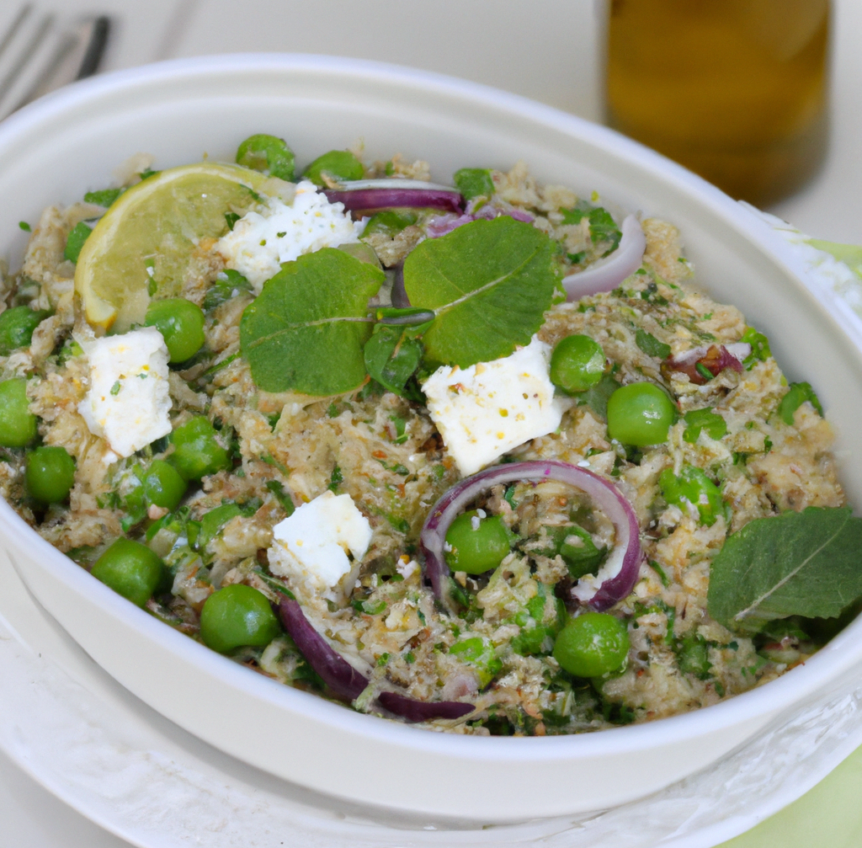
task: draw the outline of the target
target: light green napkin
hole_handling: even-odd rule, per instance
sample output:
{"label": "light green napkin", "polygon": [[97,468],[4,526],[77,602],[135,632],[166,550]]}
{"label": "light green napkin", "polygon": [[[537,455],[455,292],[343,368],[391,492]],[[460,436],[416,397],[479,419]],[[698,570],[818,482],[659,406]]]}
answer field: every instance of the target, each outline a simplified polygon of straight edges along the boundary
{"label": "light green napkin", "polygon": [[[857,848],[862,847],[862,748],[859,748],[821,782],[794,803],[744,834],[723,844],[719,848]],[[754,209],[785,239],[819,285],[837,294],[862,316],[862,246],[848,245],[811,238],[780,219]]]}
{"label": "light green napkin", "polygon": [[821,782],[794,803],[744,834],[723,844],[718,848],[822,848],[859,848],[862,842],[862,749],[860,747]]}

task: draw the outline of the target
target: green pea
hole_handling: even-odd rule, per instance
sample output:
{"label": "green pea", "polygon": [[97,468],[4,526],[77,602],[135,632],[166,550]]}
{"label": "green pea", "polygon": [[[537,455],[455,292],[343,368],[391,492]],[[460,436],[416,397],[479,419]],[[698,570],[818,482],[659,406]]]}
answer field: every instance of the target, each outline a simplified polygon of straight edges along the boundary
{"label": "green pea", "polygon": [[151,302],[146,312],[145,325],[157,328],[163,336],[169,353],[171,363],[183,362],[191,358],[203,345],[205,340],[204,327],[205,317],[203,312],[196,304],[182,298],[170,298]]}
{"label": "green pea", "polygon": [[465,572],[471,574],[481,574],[497,567],[509,553],[511,548],[511,535],[501,516],[479,517],[476,510],[459,515],[451,524],[446,535],[446,542],[451,549],[445,555],[448,564],[452,570]]}
{"label": "green pea", "polygon": [[626,624],[609,613],[589,612],[570,619],[557,636],[552,654],[561,667],[576,677],[589,678],[598,677],[618,671],[625,663],[629,649],[629,639]]}
{"label": "green pea", "polygon": [[176,449],[170,457],[171,463],[185,480],[199,480],[204,476],[214,474],[231,466],[230,454],[218,443],[216,430],[205,416],[196,416],[172,432],[171,441]]}
{"label": "green pea", "polygon": [[495,187],[490,170],[477,168],[464,168],[454,172],[453,179],[458,190],[467,201],[479,196],[489,198],[495,193]]}
{"label": "green pea", "polygon": [[358,158],[351,151],[333,150],[322,155],[309,164],[302,175],[321,187],[326,183],[323,178],[324,174],[337,180],[350,181],[362,179],[365,173],[364,167]]}
{"label": "green pea", "polygon": [[701,469],[686,465],[682,468],[679,476],[675,475],[671,469],[664,469],[659,478],[659,484],[662,494],[667,502],[685,509],[690,505],[697,508],[701,523],[710,526],[715,523],[718,516],[724,514],[724,503],[720,490]]}
{"label": "green pea", "polygon": [[641,446],[659,444],[667,441],[669,429],[676,417],[675,405],[664,391],[652,383],[641,382],[623,386],[614,391],[608,402],[607,413],[608,432],[611,438],[628,445]]}
{"label": "green pea", "polygon": [[605,359],[602,347],[589,336],[576,334],[565,337],[557,343],[552,354],[550,368],[550,380],[567,395],[582,392],[596,385],[601,379],[604,373]]}
{"label": "green pea", "polygon": [[25,466],[25,482],[28,493],[36,500],[46,504],[60,503],[67,498],[75,480],[76,461],[62,446],[40,446],[27,454]]}
{"label": "green pea", "polygon": [[294,180],[295,160],[293,152],[283,139],[267,134],[255,134],[244,140],[239,146],[236,156],[236,161],[239,165],[259,171],[268,171],[270,175],[289,182]]}
{"label": "green pea", "polygon": [[14,448],[24,447],[37,437],[37,418],[29,410],[29,403],[26,392],[26,380],[22,378],[14,378],[0,383],[0,446]]}
{"label": "green pea", "polygon": [[281,628],[268,600],[260,591],[244,584],[234,584],[225,587],[209,596],[203,606],[200,618],[200,633],[205,645],[221,653],[226,653],[236,648],[246,646],[262,647],[268,644],[281,633]]}
{"label": "green pea", "polygon": [[166,577],[166,569],[160,557],[146,545],[130,539],[119,538],[101,555],[92,568],[93,576],[139,607],[143,607]]}
{"label": "green pea", "polygon": [[17,349],[29,346],[35,329],[50,313],[46,311],[36,311],[25,305],[8,309],[0,315],[0,355],[6,356]]}
{"label": "green pea", "polygon": [[144,473],[142,481],[145,495],[148,502],[158,506],[172,511],[178,506],[187,489],[187,483],[175,467],[165,460],[154,460]]}

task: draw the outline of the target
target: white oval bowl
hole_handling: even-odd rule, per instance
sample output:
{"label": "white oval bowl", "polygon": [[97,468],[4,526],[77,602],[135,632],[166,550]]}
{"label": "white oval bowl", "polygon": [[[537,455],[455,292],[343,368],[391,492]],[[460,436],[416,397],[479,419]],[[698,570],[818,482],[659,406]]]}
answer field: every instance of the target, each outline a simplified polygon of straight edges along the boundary
{"label": "white oval bowl", "polygon": [[[816,388],[837,431],[842,480],[852,503],[862,504],[862,433],[858,395],[847,388],[862,385],[862,356],[831,314],[801,282],[802,271],[779,238],[753,214],[684,169],[606,129],[514,95],[436,75],[372,63],[324,57],[258,54],[170,62],[97,78],[46,97],[0,124],[0,251],[16,268],[26,242],[17,222],[35,220],[45,205],[76,202],[85,191],[106,186],[114,168],[139,150],[155,155],[158,168],[199,160],[202,155],[231,160],[238,142],[255,131],[286,137],[303,165],[323,151],[364,140],[367,160],[388,158],[394,153],[430,161],[434,177],[445,182],[458,167],[483,165],[507,169],[522,158],[539,181],[562,184],[678,225],[700,281],[716,299],[736,304],[771,339],[773,352],[791,379],[808,379]],[[4,502],[0,502],[0,539],[30,591],[99,665],[151,707],[217,748],[277,776],[332,795],[427,816],[496,822],[598,810],[642,797],[703,768],[768,726],[776,717],[837,682],[862,658],[862,620],[854,623],[803,666],[762,687],[712,707],[651,723],[578,736],[516,739],[451,736],[366,716],[252,673],[164,625],[110,591],[29,529]]]}

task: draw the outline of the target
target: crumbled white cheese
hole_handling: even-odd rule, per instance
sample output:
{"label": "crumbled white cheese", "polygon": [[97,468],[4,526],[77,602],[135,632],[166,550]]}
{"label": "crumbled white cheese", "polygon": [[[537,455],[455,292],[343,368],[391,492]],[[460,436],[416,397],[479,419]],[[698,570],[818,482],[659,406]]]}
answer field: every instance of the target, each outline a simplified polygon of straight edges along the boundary
{"label": "crumbled white cheese", "polygon": [[336,495],[328,491],[308,503],[303,505],[273,528],[273,542],[268,553],[270,570],[275,574],[288,578],[299,594],[309,597],[320,596],[336,601],[348,593],[356,577],[360,562],[367,550],[372,538],[371,526],[348,494]]}
{"label": "crumbled white cheese", "polygon": [[303,180],[297,184],[292,206],[275,197],[268,198],[263,212],[251,211],[235,223],[234,228],[215,244],[215,250],[223,256],[228,266],[244,275],[259,294],[264,283],[280,270],[281,264],[322,248],[357,242],[365,227],[365,221],[353,221],[341,203],[330,203],[311,181]]}
{"label": "crumbled white cheese", "polygon": [[503,454],[528,441],[556,430],[570,401],[554,398],[554,387],[549,378],[551,347],[534,337],[530,344],[507,357],[465,368],[444,366],[435,371],[422,387],[428,401],[428,410],[460,472],[465,476],[474,473]]}
{"label": "crumbled white cheese", "polygon": [[169,354],[161,333],[156,328],[144,327],[121,335],[105,337],[82,343],[89,362],[89,390],[77,409],[85,420],[91,433],[106,440],[114,456],[127,457],[159,438],[170,433]]}

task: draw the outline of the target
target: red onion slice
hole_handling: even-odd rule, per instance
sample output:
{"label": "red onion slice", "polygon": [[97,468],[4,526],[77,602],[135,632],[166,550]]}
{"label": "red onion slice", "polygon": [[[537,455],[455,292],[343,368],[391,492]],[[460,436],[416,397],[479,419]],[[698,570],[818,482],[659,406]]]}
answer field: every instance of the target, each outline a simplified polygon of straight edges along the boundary
{"label": "red onion slice", "polygon": [[361,180],[342,183],[338,188],[324,190],[324,194],[331,203],[341,202],[347,211],[368,213],[389,208],[435,208],[459,214],[463,211],[464,203],[462,195],[456,190],[446,186],[420,181],[401,179],[383,179],[379,180]]}
{"label": "red onion slice", "polygon": [[582,271],[576,272],[565,277],[562,282],[566,292],[568,301],[575,301],[582,297],[612,290],[618,287],[620,283],[639,269],[642,263],[646,245],[646,239],[640,223],[634,215],[629,215],[624,220],[621,227],[622,237],[617,249],[609,256],[599,260]]}
{"label": "red onion slice", "polygon": [[597,575],[588,579],[582,578],[573,590],[573,597],[599,611],[609,608],[628,595],[638,578],[641,555],[637,518],[631,505],[612,483],[583,468],[563,462],[550,460],[515,463],[492,467],[469,477],[457,484],[441,497],[431,510],[420,535],[420,545],[424,555],[425,571],[435,594],[445,604],[448,600],[448,585],[449,569],[445,561],[444,550],[446,532],[457,515],[482,492],[495,485],[519,481],[532,482],[555,480],[566,483],[588,495],[613,523],[616,531],[616,545]]}
{"label": "red onion slice", "polygon": [[747,343],[734,343],[728,346],[722,345],[699,346],[674,357],[669,357],[662,365],[663,371],[674,371],[684,373],[688,376],[691,382],[700,385],[706,383],[707,379],[696,366],[700,365],[714,377],[718,376],[724,369],[729,368],[739,373],[743,372],[743,361],[751,352],[751,346]]}
{"label": "red onion slice", "polygon": [[[283,624],[300,651],[315,671],[336,696],[352,702],[369,686],[369,679],[354,668],[334,650],[310,623],[296,600],[285,597],[279,603],[279,614]],[[445,701],[425,702],[392,692],[381,692],[377,699],[380,705],[389,712],[411,722],[419,722],[437,719],[455,719],[463,717],[475,709],[474,705],[466,702]]]}
{"label": "red onion slice", "polygon": [[378,700],[379,704],[390,712],[412,722],[419,722],[437,719],[458,719],[474,711],[475,707],[471,703],[449,701],[427,702],[420,701],[392,692],[387,691],[379,693]]}
{"label": "red onion slice", "polygon": [[296,600],[284,597],[279,603],[279,614],[283,624],[299,650],[328,687],[339,697],[352,701],[356,699],[368,685],[369,679],[354,668],[332,648],[310,623]]}

